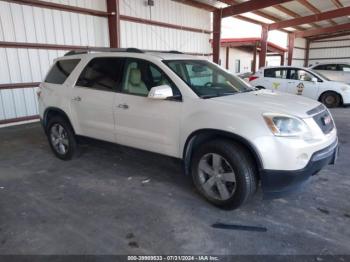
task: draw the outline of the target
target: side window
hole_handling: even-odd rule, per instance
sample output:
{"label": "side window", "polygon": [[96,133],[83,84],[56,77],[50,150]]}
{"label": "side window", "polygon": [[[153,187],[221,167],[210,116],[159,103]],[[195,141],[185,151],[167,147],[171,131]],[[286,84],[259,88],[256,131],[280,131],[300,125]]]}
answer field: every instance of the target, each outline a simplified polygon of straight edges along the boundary
{"label": "side window", "polygon": [[292,69],[290,73],[290,79],[292,79],[302,81],[312,81],[312,78],[314,78],[314,76],[308,72],[303,70]]}
{"label": "side window", "polygon": [[63,84],[78,64],[80,61],[80,59],[69,59],[67,60],[61,60],[56,62],[53,66],[48,74],[45,80],[43,81],[47,83],[58,84]]}
{"label": "side window", "polygon": [[155,65],[147,61],[138,59],[127,59],[125,64],[124,77],[122,87],[122,92],[125,93],[142,96],[147,96],[152,87],[163,85],[168,85],[172,88],[174,96],[181,95],[179,90],[175,85],[164,72]]}
{"label": "side window", "polygon": [[338,66],[340,66],[340,70],[344,72],[350,72],[350,65],[342,64],[340,65]]}
{"label": "side window", "polygon": [[76,84],[76,86],[84,87],[104,91],[117,91],[120,87],[123,71],[124,62],[125,58],[114,58],[110,57],[104,58],[95,58],[90,61],[82,72]]}
{"label": "side window", "polygon": [[324,65],[319,65],[313,68],[316,70],[326,70],[326,66]]}
{"label": "side window", "polygon": [[285,79],[287,78],[287,69],[272,68],[270,69],[265,69],[264,72],[264,77],[276,78]]}
{"label": "side window", "polygon": [[325,65],[325,69],[322,70],[334,71],[337,71],[337,65],[335,64],[327,64],[329,65]]}

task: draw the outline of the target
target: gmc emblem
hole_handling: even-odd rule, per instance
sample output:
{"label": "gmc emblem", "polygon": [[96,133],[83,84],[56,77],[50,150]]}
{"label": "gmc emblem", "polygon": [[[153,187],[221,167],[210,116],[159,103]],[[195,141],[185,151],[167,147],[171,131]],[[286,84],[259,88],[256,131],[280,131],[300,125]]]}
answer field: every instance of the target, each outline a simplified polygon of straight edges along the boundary
{"label": "gmc emblem", "polygon": [[332,120],[330,116],[329,115],[324,117],[323,116],[322,121],[325,126],[330,124]]}

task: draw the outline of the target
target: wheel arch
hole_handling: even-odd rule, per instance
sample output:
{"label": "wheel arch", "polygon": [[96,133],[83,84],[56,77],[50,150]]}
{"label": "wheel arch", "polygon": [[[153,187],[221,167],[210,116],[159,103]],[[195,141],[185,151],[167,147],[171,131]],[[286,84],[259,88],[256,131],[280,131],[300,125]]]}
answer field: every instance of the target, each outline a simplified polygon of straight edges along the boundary
{"label": "wheel arch", "polygon": [[257,167],[258,173],[263,169],[263,163],[261,157],[258,152],[256,148],[253,144],[243,137],[239,135],[226,131],[214,129],[201,129],[195,131],[190,134],[186,140],[183,151],[183,157],[184,167],[186,175],[190,174],[190,168],[193,154],[193,150],[200,145],[215,138],[215,139],[219,138],[228,139],[240,144],[249,152],[253,159]]}
{"label": "wheel arch", "polygon": [[42,123],[45,131],[46,131],[47,125],[49,121],[50,118],[56,116],[60,116],[64,118],[69,124],[72,128],[72,129],[75,134],[75,132],[74,128],[67,114],[61,109],[54,107],[50,107],[46,109],[43,115]]}

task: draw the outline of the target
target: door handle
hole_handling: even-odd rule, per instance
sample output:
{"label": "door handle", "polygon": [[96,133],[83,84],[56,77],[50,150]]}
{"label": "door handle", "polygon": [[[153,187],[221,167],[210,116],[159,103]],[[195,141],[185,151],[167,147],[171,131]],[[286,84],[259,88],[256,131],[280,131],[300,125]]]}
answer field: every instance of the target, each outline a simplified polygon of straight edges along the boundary
{"label": "door handle", "polygon": [[130,107],[126,104],[120,104],[119,103],[118,108],[124,109],[128,109]]}
{"label": "door handle", "polygon": [[77,96],[72,99],[74,101],[80,102],[82,100],[80,96]]}

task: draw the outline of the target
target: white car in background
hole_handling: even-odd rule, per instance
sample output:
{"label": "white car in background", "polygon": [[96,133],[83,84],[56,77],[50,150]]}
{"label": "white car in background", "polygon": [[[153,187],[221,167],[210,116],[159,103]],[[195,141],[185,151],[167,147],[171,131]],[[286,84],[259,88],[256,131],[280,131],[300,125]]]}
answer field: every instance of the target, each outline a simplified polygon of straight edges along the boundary
{"label": "white car in background", "polygon": [[334,81],[338,81],[343,82],[350,84],[350,64],[344,63],[337,63],[339,64],[333,63],[329,63],[325,64],[318,64],[310,67],[310,69],[314,70],[320,73],[330,79]]}
{"label": "white car in background", "polygon": [[277,67],[270,67],[262,68],[249,78],[250,84],[260,89],[269,89],[293,94],[303,96],[320,101],[328,107],[336,107],[340,105],[346,105],[350,104],[350,85],[342,82],[331,81],[326,77],[319,73],[310,69],[298,67],[286,66],[279,66]]}

